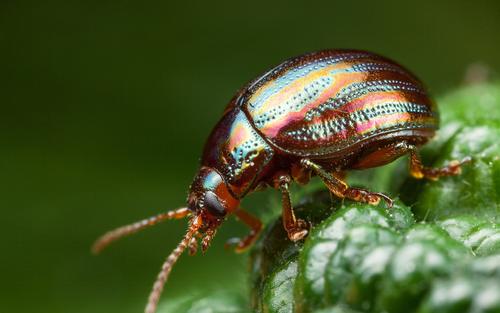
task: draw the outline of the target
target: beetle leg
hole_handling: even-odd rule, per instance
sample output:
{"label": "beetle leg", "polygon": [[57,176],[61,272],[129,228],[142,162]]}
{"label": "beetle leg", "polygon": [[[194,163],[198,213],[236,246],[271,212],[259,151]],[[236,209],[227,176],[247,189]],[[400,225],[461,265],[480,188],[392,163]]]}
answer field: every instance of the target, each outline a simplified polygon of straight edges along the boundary
{"label": "beetle leg", "polygon": [[291,180],[290,176],[286,175],[278,175],[276,182],[277,186],[280,190],[282,195],[282,219],[283,225],[287,233],[290,240],[295,242],[304,238],[308,233],[308,223],[301,219],[296,219],[291,203],[289,189],[289,185]]}
{"label": "beetle leg", "polygon": [[293,163],[290,170],[293,181],[299,184],[303,185],[307,184],[310,180],[311,176],[311,170],[303,167],[296,163]]}
{"label": "beetle leg", "polygon": [[231,246],[235,246],[235,252],[240,253],[245,251],[249,247],[253,244],[258,237],[261,231],[262,227],[262,222],[258,218],[247,212],[241,209],[237,209],[234,213],[236,217],[250,228],[250,233],[243,238],[232,238],[227,241],[225,247],[227,248]]}
{"label": "beetle leg", "polygon": [[360,188],[356,188],[348,186],[345,182],[326,171],[319,165],[313,162],[308,159],[302,159],[301,162],[302,166],[310,169],[321,178],[331,192],[335,195],[340,198],[347,198],[358,202],[362,202],[374,205],[377,205],[382,199],[387,203],[388,207],[392,207],[393,203],[393,200],[387,196],[381,193],[371,192],[365,189]]}
{"label": "beetle leg", "polygon": [[447,165],[441,168],[432,168],[423,166],[420,156],[416,147],[409,145],[408,147],[410,154],[410,173],[414,178],[419,179],[425,178],[432,180],[436,180],[443,176],[450,176],[459,175],[461,172],[461,166],[472,161],[470,157],[465,157],[462,161],[454,160]]}

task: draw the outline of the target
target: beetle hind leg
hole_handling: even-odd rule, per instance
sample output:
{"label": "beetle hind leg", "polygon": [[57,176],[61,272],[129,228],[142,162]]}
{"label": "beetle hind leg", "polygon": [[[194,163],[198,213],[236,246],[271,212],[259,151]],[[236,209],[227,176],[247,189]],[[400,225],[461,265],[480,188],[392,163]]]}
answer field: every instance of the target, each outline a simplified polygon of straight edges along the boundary
{"label": "beetle hind leg", "polygon": [[435,168],[425,167],[422,163],[420,156],[416,147],[409,144],[408,148],[410,155],[410,160],[409,167],[410,173],[414,178],[419,179],[424,178],[432,180],[437,180],[441,177],[446,176],[454,176],[460,174],[462,165],[469,163],[473,160],[469,157],[465,157],[462,161],[454,160],[447,165],[443,167],[439,168]]}
{"label": "beetle hind leg", "polygon": [[301,165],[313,171],[317,175],[318,175],[332,193],[340,198],[347,198],[359,202],[367,203],[373,205],[377,205],[381,200],[385,201],[388,207],[393,207],[393,200],[389,197],[381,193],[373,192],[360,188],[351,187],[346,183],[325,170],[319,165],[308,159],[301,159]]}

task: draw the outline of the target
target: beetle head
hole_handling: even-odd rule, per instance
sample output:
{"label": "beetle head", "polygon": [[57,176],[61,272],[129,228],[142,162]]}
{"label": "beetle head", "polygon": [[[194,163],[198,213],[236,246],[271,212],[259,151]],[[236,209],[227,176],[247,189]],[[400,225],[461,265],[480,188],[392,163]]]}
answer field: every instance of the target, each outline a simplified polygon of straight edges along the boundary
{"label": "beetle head", "polygon": [[203,166],[198,173],[191,185],[187,201],[189,209],[197,216],[200,216],[203,224],[200,230],[208,234],[215,231],[215,230],[225,218],[227,214],[237,209],[240,201],[233,196],[224,180],[218,172],[212,168]]}

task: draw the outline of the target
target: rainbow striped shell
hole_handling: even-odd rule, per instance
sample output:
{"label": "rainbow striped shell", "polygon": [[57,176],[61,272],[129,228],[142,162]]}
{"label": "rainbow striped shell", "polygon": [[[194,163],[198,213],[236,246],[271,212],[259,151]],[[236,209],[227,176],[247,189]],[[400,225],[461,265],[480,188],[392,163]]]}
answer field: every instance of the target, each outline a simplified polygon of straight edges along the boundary
{"label": "rainbow striped shell", "polygon": [[290,155],[326,157],[348,148],[357,143],[388,133],[413,130],[424,130],[433,134],[438,125],[437,109],[426,93],[421,82],[403,67],[385,58],[369,52],[349,50],[326,50],[293,58],[282,63],[246,86],[235,99],[230,107],[238,107],[243,110],[260,134],[275,147]]}

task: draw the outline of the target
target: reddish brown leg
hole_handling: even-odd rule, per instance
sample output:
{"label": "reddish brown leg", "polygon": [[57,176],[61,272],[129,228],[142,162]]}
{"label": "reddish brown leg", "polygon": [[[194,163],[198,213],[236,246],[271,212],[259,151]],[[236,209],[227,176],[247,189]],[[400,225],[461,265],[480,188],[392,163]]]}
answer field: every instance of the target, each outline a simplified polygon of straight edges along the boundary
{"label": "reddish brown leg", "polygon": [[250,228],[250,233],[243,238],[232,238],[226,242],[226,247],[234,246],[235,252],[239,253],[243,252],[253,244],[258,237],[261,231],[262,227],[262,222],[256,217],[245,211],[241,209],[237,209],[234,213],[236,217]]}
{"label": "reddish brown leg", "polygon": [[471,162],[471,158],[469,157],[464,158],[462,161],[452,160],[448,165],[441,168],[431,168],[423,166],[421,159],[415,146],[408,146],[410,153],[410,173],[414,178],[419,179],[425,178],[432,180],[436,180],[443,176],[452,176],[457,175],[461,173],[461,167],[463,164]]}
{"label": "reddish brown leg", "polygon": [[299,164],[295,163],[294,162],[291,166],[291,176],[294,182],[295,182],[302,185],[309,183],[311,176],[311,170],[306,168],[305,168]]}
{"label": "reddish brown leg", "polygon": [[384,200],[387,203],[388,207],[392,207],[393,203],[392,199],[385,195],[380,193],[371,192],[367,190],[359,188],[349,187],[346,183],[325,170],[320,166],[307,159],[302,159],[301,162],[302,166],[310,169],[320,177],[326,185],[331,192],[338,197],[343,198],[347,198],[358,202],[362,202],[374,205],[378,204],[380,200]]}
{"label": "reddish brown leg", "polygon": [[279,175],[276,179],[275,185],[280,189],[282,196],[282,219],[283,225],[287,233],[290,240],[294,242],[303,239],[307,235],[308,231],[308,226],[307,222],[301,219],[296,219],[291,203],[289,189],[289,185],[291,180],[290,176],[286,175]]}

